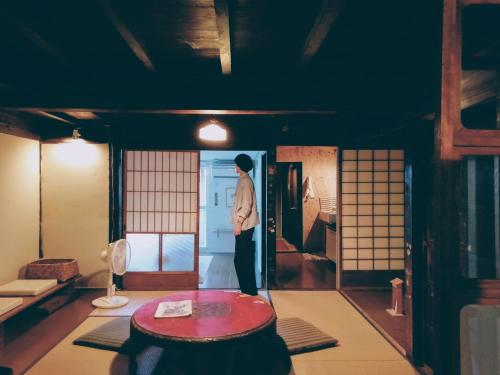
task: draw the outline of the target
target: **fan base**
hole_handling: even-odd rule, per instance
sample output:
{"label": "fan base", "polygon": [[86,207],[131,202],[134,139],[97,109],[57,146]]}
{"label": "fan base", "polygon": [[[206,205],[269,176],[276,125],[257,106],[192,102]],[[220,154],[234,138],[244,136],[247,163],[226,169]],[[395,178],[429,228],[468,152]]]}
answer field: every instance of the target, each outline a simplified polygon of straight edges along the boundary
{"label": "fan base", "polygon": [[97,307],[98,308],[110,309],[117,308],[121,307],[127,304],[129,301],[128,297],[114,295],[116,296],[108,297],[107,296],[98,298],[92,301],[93,306]]}

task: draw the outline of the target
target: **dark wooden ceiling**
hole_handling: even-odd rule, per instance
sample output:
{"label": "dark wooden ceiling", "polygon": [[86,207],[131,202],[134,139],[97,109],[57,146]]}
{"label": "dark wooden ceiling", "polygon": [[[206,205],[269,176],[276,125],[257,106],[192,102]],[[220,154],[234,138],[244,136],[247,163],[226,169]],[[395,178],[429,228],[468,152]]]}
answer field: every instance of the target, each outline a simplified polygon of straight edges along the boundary
{"label": "dark wooden ceiling", "polygon": [[[76,0],[2,2],[0,10],[0,109],[9,113],[33,113],[59,123],[112,125],[127,113],[185,114],[216,110],[274,115],[284,113],[337,114],[341,113],[412,114],[418,117],[434,111],[440,64],[441,3],[434,0],[407,1],[391,0],[376,2],[369,0],[315,0],[301,1],[279,0],[172,0],[168,1]],[[96,117],[84,120],[70,116],[74,110],[94,112]]]}

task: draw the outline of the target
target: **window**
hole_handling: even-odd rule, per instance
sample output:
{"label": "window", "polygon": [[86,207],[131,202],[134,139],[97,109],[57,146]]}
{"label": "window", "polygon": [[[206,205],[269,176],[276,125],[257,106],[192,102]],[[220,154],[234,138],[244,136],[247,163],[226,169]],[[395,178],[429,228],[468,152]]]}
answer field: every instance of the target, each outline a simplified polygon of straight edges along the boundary
{"label": "window", "polygon": [[463,165],[461,217],[461,255],[462,275],[467,278],[500,279],[500,156],[471,156],[464,159]]}

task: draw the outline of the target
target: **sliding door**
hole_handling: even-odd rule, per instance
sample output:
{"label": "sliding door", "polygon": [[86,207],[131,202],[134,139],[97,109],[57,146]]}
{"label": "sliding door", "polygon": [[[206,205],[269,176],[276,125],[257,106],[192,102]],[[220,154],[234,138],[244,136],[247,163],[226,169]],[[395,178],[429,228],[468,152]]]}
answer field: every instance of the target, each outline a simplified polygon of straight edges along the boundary
{"label": "sliding door", "polygon": [[131,261],[127,272],[124,277],[124,288],[131,290],[194,289],[198,288],[199,218],[199,151],[134,151],[126,150],[124,156],[124,219],[123,234],[131,246]]}

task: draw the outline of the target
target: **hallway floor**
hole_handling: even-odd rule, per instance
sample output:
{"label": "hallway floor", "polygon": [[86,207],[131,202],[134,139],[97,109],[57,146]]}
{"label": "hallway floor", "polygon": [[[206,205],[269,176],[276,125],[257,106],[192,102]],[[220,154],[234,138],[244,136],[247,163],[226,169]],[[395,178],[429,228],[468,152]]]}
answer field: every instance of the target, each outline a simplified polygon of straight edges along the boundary
{"label": "hallway floor", "polygon": [[276,253],[276,266],[275,289],[314,290],[328,290],[335,289],[336,281],[335,267],[333,263],[324,257],[307,253],[290,252],[286,253]]}
{"label": "hallway floor", "polygon": [[[234,253],[204,253],[200,255],[199,269],[201,280],[199,287],[201,289],[238,289],[239,285],[234,265]],[[262,282],[257,276],[256,280],[257,288],[261,288]]]}

